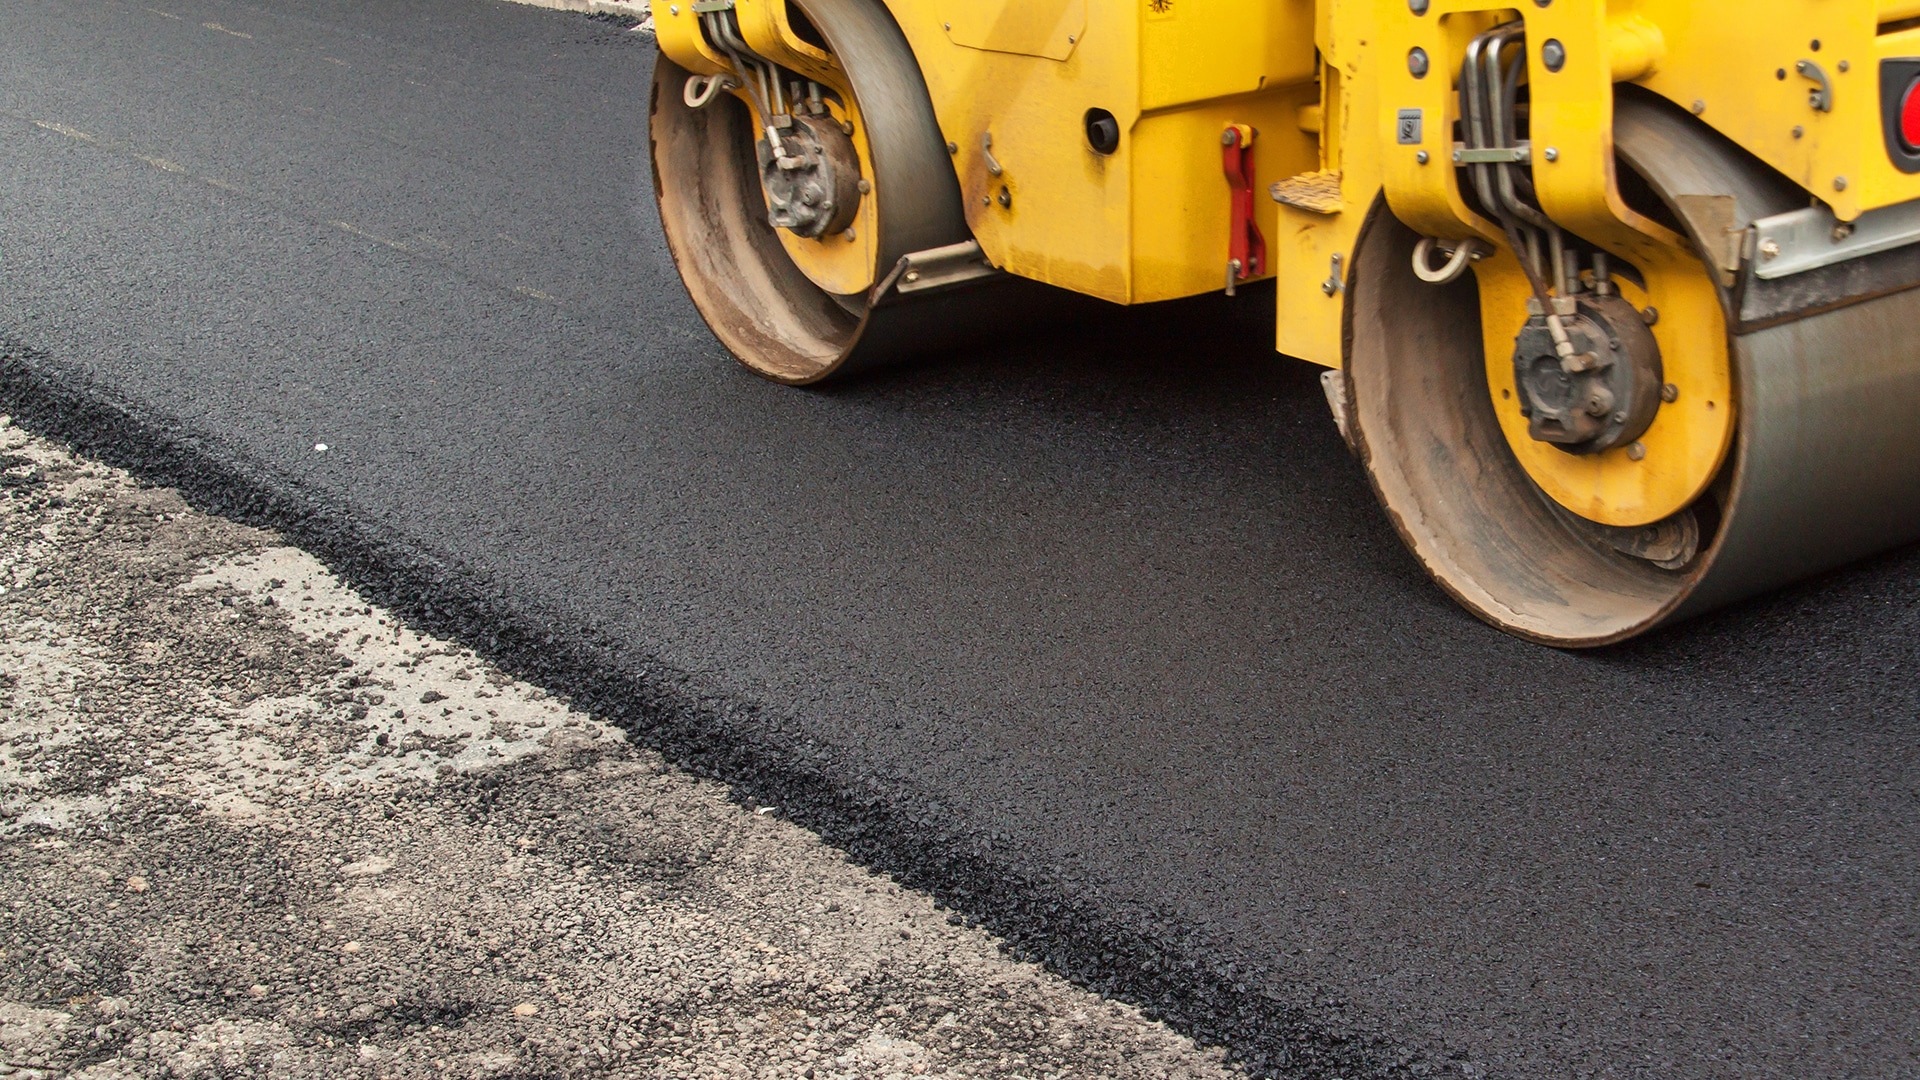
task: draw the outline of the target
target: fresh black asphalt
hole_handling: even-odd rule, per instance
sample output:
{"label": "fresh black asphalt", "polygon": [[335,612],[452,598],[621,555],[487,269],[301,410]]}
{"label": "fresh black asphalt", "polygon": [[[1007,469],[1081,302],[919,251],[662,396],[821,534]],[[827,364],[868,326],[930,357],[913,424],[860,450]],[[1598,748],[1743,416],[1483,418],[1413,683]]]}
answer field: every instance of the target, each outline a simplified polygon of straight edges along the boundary
{"label": "fresh black asphalt", "polygon": [[0,18],[0,404],[226,513],[279,524],[383,598],[622,720],[646,738],[1010,935],[1018,949],[1236,1048],[1253,1069],[1300,1076],[1902,1077],[1920,1074],[1920,552],[1899,552],[1621,648],[1577,655],[1526,645],[1481,626],[1429,585],[1397,542],[1333,431],[1312,369],[1270,353],[1271,292],[1129,313],[826,390],[783,390],[741,372],[707,334],[678,285],[651,211],[645,132],[652,43],[607,22],[482,0],[5,0]]}

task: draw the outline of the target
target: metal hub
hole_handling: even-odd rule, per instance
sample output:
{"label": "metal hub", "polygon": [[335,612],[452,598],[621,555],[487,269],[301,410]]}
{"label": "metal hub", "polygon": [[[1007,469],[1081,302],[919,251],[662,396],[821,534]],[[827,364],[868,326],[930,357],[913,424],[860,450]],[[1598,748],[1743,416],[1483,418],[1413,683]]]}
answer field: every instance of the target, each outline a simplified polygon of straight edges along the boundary
{"label": "metal hub", "polygon": [[816,239],[845,230],[855,221],[861,195],[860,161],[853,141],[832,116],[791,115],[787,125],[772,129],[778,140],[777,144],[764,137],[756,144],[762,182],[769,198],[769,223],[805,238]]}
{"label": "metal hub", "polygon": [[1663,370],[1658,343],[1639,312],[1619,295],[1587,295],[1551,299],[1574,353],[1562,357],[1538,301],[1529,301],[1530,318],[1516,337],[1513,361],[1522,414],[1529,419],[1529,436],[1573,454],[1596,454],[1634,442],[1650,427],[1662,402]]}

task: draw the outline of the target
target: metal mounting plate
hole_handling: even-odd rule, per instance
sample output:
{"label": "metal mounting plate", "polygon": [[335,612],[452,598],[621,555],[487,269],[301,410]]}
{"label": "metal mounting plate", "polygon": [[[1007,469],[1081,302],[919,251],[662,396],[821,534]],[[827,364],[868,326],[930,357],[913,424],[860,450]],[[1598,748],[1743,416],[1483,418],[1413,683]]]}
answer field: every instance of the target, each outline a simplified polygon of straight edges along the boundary
{"label": "metal mounting plate", "polygon": [[1463,143],[1455,143],[1452,152],[1453,164],[1482,164],[1529,163],[1531,154],[1530,141],[1522,140],[1512,147],[1494,148],[1469,148]]}
{"label": "metal mounting plate", "polygon": [[1920,240],[1920,199],[1864,213],[1847,228],[1825,206],[1815,206],[1758,219],[1754,222],[1753,273],[1761,279],[1776,279],[1899,247]]}
{"label": "metal mounting plate", "polygon": [[877,303],[891,291],[905,295],[963,284],[1000,273],[986,259],[977,241],[969,240],[964,242],[906,254],[872,293],[873,302]]}

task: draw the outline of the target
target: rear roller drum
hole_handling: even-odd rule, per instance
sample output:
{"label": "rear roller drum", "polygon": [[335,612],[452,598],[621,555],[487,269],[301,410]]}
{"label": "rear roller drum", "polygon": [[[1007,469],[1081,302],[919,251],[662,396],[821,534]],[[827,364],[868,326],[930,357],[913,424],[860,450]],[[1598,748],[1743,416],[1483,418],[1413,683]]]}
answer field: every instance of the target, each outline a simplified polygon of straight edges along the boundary
{"label": "rear roller drum", "polygon": [[662,225],[677,268],[700,313],[725,346],[753,371],[780,382],[803,385],[942,343],[942,324],[966,321],[964,301],[954,290],[901,294],[902,258],[936,253],[932,268],[957,284],[989,275],[970,242],[957,183],[916,61],[897,25],[878,0],[791,0],[805,42],[783,57],[761,56],[747,44],[732,11],[703,15],[706,47],[734,68],[715,76],[696,76],[663,55],[656,61],[651,110],[653,176]]}
{"label": "rear roller drum", "polygon": [[[1558,646],[1606,645],[1920,536],[1920,351],[1911,346],[1911,327],[1920,323],[1920,288],[1837,297],[1785,321],[1741,322],[1736,297],[1698,263],[1693,287],[1715,290],[1715,334],[1659,355],[1618,301],[1568,306],[1564,319],[1574,355],[1562,365],[1537,325],[1491,333],[1482,320],[1507,319],[1469,275],[1438,286],[1416,274],[1413,255],[1423,239],[1377,204],[1356,247],[1348,310],[1350,344],[1344,376],[1336,377],[1351,439],[1395,527],[1438,584],[1481,618],[1516,635]],[[1739,224],[1804,204],[1804,193],[1755,170],[1749,158],[1664,103],[1621,95],[1615,136],[1621,157],[1700,242],[1683,211],[1691,196],[1733,195]],[[1602,454],[1645,455],[1659,429],[1641,435],[1663,407],[1646,396],[1655,385],[1672,401],[1677,370],[1711,373],[1716,364],[1727,373],[1713,411],[1695,394],[1664,437],[1676,448],[1716,415],[1732,425],[1684,486],[1680,504],[1630,504],[1606,494]]]}

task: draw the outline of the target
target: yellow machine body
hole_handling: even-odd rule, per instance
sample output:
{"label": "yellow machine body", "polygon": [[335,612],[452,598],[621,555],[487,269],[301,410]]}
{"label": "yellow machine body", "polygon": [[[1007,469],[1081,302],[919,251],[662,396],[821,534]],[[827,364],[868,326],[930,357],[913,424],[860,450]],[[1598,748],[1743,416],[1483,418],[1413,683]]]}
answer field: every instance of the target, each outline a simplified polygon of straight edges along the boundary
{"label": "yellow machine body", "polygon": [[[1708,502],[1708,533],[1744,488],[1732,478],[1746,411],[1760,388],[1739,366],[1763,327],[1735,311],[1757,267],[1752,219],[1734,225],[1731,193],[1667,192],[1658,208],[1624,194],[1615,116],[1624,93],[1678,116],[1677,154],[1689,138],[1718,139],[1775,193],[1790,186],[1796,206],[1829,212],[1835,244],[1871,213],[1920,201],[1920,149],[1902,169],[1894,157],[1882,63],[1920,65],[1920,0],[1137,0],[879,0],[911,53],[956,180],[967,231],[991,269],[1117,303],[1142,304],[1233,288],[1234,190],[1222,165],[1223,136],[1250,148],[1263,277],[1274,279],[1278,352],[1339,371],[1355,358],[1355,268],[1369,223],[1384,213],[1443,252],[1469,250],[1485,375],[1472,378],[1527,485],[1588,525],[1576,544],[1627,545],[1609,530],[1693,529],[1693,507]],[[1632,442],[1575,453],[1531,435],[1516,376],[1516,336],[1549,315],[1537,257],[1516,258],[1512,216],[1484,217],[1485,200],[1461,189],[1474,158],[1461,156],[1462,67],[1472,44],[1524,26],[1516,67],[1524,86],[1528,199],[1557,246],[1563,234],[1589,258],[1613,257],[1632,272],[1602,284],[1646,317],[1663,367],[1659,412]],[[872,170],[864,123],[841,62],[796,28],[795,10],[829,0],[654,0],[661,53],[694,77],[730,71],[701,20],[724,8],[753,54],[836,91],[832,108]],[[882,306],[889,272],[919,274],[874,248],[878,210],[892,197],[882,176],[845,232],[806,241],[782,232],[779,242],[814,286]],[[1480,615],[1531,637],[1584,644],[1617,639],[1666,618],[1695,587],[1651,584],[1642,610],[1562,632],[1448,582],[1447,559],[1425,551],[1376,470],[1376,487],[1428,568]],[[1903,358],[1872,356],[1844,393],[1867,397],[1920,393],[1920,367],[1910,377]],[[832,372],[839,360],[806,361],[792,378],[730,346],[764,374],[800,383]],[[1120,136],[1110,149],[1090,145],[1089,110],[1111,114]],[[1910,290],[1915,270],[1890,287],[1842,297],[1831,308]],[[1863,341],[1889,316],[1885,309],[1845,331]],[[1363,399],[1351,382],[1328,396],[1346,429],[1340,398]],[[1809,303],[1777,322],[1816,318],[1824,308]],[[1911,530],[1895,522],[1878,532],[1894,543]],[[749,90],[730,89],[766,125]],[[1834,397],[1813,387],[1808,404]]]}
{"label": "yellow machine body", "polygon": [[[1609,86],[1634,81],[1682,105],[1826,202],[1840,219],[1920,196],[1920,178],[1897,171],[1880,148],[1879,60],[1920,52],[1920,0],[1811,4],[1788,0],[1562,0],[1546,6],[1436,0],[1419,16],[1402,0],[890,0],[886,4],[915,51],[966,199],[969,223],[992,265],[1017,275],[1119,303],[1157,302],[1223,287],[1230,205],[1218,155],[1220,132],[1231,123],[1253,127],[1259,225],[1269,241],[1269,276],[1279,277],[1278,349],[1330,367],[1340,365],[1340,298],[1325,287],[1348,262],[1360,218],[1383,188],[1397,213],[1415,216],[1437,235],[1498,235],[1495,227],[1470,215],[1444,162],[1457,103],[1449,75],[1471,35],[1505,19],[1525,19],[1531,41],[1562,41],[1569,59],[1563,71],[1534,83],[1536,144],[1556,146],[1560,156],[1543,187],[1555,210],[1626,246],[1677,245],[1678,238],[1625,212],[1613,187]],[[784,0],[736,0],[748,41],[791,62],[831,62],[791,31]],[[701,39],[693,0],[655,5],[661,50],[691,72],[718,73],[726,63]],[[1126,134],[1113,155],[1088,150],[1081,118],[1092,107],[1111,111]],[[1311,208],[1274,202],[1264,194],[1274,182],[1317,174]],[[1832,109],[1812,110],[1801,62],[1819,64],[1832,86]],[[1395,140],[1396,116],[1403,107],[1423,110],[1425,141],[1407,148]],[[1412,48],[1425,48],[1433,73],[1416,80],[1404,60]],[[1413,163],[1420,148],[1441,156],[1433,168]],[[844,286],[861,275],[850,270],[833,280]]]}
{"label": "yellow machine body", "polygon": [[[966,200],[968,222],[992,264],[1014,274],[1123,304],[1184,297],[1224,287],[1229,208],[1220,155],[1220,133],[1231,123],[1258,129],[1254,147],[1259,225],[1271,236],[1278,214],[1264,192],[1271,182],[1318,167],[1318,134],[1301,129],[1319,101],[1312,4],[1302,0],[1015,0],[894,0],[887,5],[916,52]],[[724,63],[701,41],[692,2],[655,5],[661,49],[690,71],[718,72]],[[1114,154],[1098,155],[1087,148],[1082,117],[1094,107],[1112,112],[1125,134]],[[737,0],[744,30],[758,23],[758,14],[784,12],[784,0]]]}

